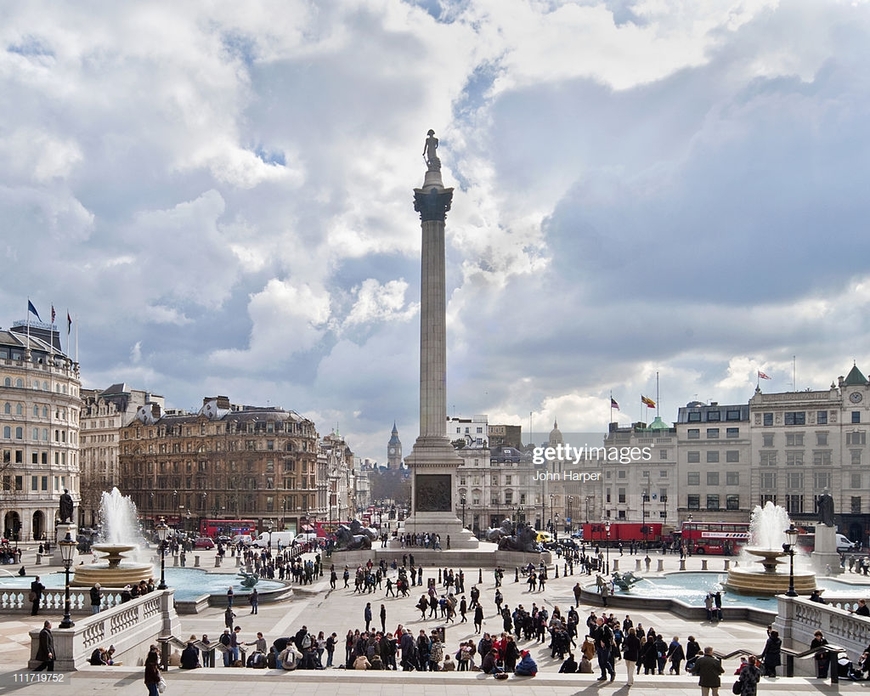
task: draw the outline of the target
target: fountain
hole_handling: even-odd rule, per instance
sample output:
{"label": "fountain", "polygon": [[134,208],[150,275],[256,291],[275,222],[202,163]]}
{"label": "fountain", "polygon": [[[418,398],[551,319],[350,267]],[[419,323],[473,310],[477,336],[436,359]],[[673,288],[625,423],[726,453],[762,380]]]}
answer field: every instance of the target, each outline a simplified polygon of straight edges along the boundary
{"label": "fountain", "polygon": [[127,560],[124,555],[138,548],[139,535],[137,509],[129,496],[124,497],[116,487],[110,492],[103,492],[100,507],[102,526],[102,541],[92,546],[93,552],[106,554],[102,560],[92,564],[76,566],[71,586],[91,586],[97,583],[109,587],[122,587],[128,584],[135,584],[153,577],[153,568],[151,564]]}
{"label": "fountain", "polygon": [[[791,522],[785,509],[767,501],[764,507],[756,506],[751,516],[750,529],[750,543],[742,549],[745,565],[729,568],[726,588],[732,592],[750,595],[772,596],[786,592],[789,587],[789,574],[788,555],[782,548],[785,541],[785,529],[790,526]],[[800,594],[809,595],[816,587],[815,575],[811,571],[794,569],[794,588]],[[750,555],[762,560],[750,559]],[[756,566],[760,562],[761,570]]]}

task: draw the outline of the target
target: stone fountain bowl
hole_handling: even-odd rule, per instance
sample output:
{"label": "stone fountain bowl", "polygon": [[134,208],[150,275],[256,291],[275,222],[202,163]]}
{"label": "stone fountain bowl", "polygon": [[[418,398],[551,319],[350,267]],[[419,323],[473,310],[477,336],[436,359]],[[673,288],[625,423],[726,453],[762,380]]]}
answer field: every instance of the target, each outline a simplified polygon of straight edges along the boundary
{"label": "stone fountain bowl", "polygon": [[92,564],[76,566],[71,584],[75,586],[92,586],[98,582],[101,586],[117,588],[138,583],[143,580],[147,581],[154,576],[153,568],[150,564],[140,563],[125,560],[124,554],[138,548],[131,544],[113,544],[101,543],[92,545],[93,551],[105,554],[102,560]]}
{"label": "stone fountain bowl", "polygon": [[[728,591],[755,596],[772,596],[785,593],[789,587],[789,570],[786,560],[787,555],[784,550],[754,547],[743,547],[747,552],[760,558],[762,569],[749,565],[730,568],[725,586]],[[794,586],[799,595],[808,595],[817,588],[814,572],[802,570],[794,570]]]}

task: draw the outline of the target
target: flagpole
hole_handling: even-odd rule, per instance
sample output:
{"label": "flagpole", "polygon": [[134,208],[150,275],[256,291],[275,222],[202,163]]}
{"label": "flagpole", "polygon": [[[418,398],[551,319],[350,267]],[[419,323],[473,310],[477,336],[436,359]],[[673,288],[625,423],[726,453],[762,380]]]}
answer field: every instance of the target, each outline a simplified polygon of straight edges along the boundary
{"label": "flagpole", "polygon": [[660,401],[659,390],[659,373],[657,370],[656,377],[656,416],[658,419],[659,413],[659,405]]}
{"label": "flagpole", "polygon": [[611,426],[613,422],[613,404],[612,389],[610,392],[610,419],[608,425],[608,432],[610,432]]}
{"label": "flagpole", "polygon": [[78,353],[79,351],[78,339],[79,337],[79,326],[78,317],[76,317],[76,323],[75,321],[76,326],[75,347],[75,362],[78,363],[79,359]]}

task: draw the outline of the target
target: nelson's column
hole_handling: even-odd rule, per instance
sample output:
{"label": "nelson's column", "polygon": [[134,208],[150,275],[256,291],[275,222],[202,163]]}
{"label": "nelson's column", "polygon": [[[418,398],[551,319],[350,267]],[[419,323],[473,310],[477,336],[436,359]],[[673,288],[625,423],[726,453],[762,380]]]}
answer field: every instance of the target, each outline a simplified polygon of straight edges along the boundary
{"label": "nelson's column", "polygon": [[427,166],[423,187],[414,190],[414,209],[420,214],[422,234],[421,276],[420,383],[420,433],[406,462],[412,471],[412,515],[404,524],[408,533],[427,533],[440,535],[442,548],[446,549],[449,534],[451,549],[473,549],[478,547],[478,541],[469,530],[464,529],[455,512],[453,497],[454,481],[461,459],[455,452],[446,434],[446,327],[445,226],[446,213],[451,208],[453,189],[443,187],[440,160],[437,155],[438,140],[430,129],[423,153]]}

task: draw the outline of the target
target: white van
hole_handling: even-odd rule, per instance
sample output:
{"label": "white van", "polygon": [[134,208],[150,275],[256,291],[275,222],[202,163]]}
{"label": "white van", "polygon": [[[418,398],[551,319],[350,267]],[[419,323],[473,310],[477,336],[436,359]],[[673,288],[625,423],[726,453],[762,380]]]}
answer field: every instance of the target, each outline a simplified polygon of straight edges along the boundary
{"label": "white van", "polygon": [[294,532],[284,531],[275,531],[273,532],[262,532],[253,540],[252,545],[259,548],[266,548],[271,543],[272,549],[277,549],[278,545],[284,547],[291,544],[296,536]]}
{"label": "white van", "polygon": [[853,542],[844,535],[837,532],[836,537],[836,548],[838,553],[841,553],[856,550],[858,545],[857,542]]}
{"label": "white van", "polygon": [[307,533],[301,533],[297,535],[294,540],[298,544],[308,543],[316,541],[317,537],[316,533],[311,532]]}

